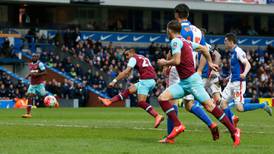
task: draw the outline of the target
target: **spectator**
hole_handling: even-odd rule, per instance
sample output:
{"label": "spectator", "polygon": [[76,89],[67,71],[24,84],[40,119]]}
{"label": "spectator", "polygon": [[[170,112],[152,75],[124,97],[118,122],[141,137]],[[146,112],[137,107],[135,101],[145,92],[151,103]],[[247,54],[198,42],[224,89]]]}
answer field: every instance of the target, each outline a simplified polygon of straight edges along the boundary
{"label": "spectator", "polygon": [[0,86],[0,98],[7,98],[8,95],[6,89],[5,90],[5,86],[6,85],[2,84]]}

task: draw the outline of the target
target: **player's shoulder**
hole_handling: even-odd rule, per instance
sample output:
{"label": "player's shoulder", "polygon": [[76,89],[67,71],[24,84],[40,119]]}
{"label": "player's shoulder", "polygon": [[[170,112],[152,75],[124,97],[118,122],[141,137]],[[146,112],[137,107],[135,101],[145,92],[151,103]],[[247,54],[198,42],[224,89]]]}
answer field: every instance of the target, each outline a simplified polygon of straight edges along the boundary
{"label": "player's shoulder", "polygon": [[197,33],[198,34],[202,34],[201,30],[199,28],[194,25],[190,25],[192,31]]}
{"label": "player's shoulder", "polygon": [[241,48],[238,46],[237,45],[235,49],[234,49],[237,54],[245,54],[245,51]]}
{"label": "player's shoulder", "polygon": [[139,59],[136,57],[140,57],[136,55],[131,57],[130,56],[129,61],[137,61]]}
{"label": "player's shoulder", "polygon": [[178,37],[172,39],[170,44],[172,48],[177,48],[175,47],[179,46],[183,44],[183,40],[186,40],[183,38],[176,38]]}
{"label": "player's shoulder", "polygon": [[171,44],[173,42],[179,42],[183,40],[177,37],[174,38],[171,40]]}

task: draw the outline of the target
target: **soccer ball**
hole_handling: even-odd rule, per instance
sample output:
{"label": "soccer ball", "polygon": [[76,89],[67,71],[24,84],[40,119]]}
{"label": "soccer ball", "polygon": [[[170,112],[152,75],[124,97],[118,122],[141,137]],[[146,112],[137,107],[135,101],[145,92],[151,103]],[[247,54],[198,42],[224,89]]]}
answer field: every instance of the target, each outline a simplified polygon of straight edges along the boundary
{"label": "soccer ball", "polygon": [[44,100],[44,105],[47,107],[55,107],[55,108],[59,107],[59,104],[54,96],[50,95],[49,95],[45,97]]}

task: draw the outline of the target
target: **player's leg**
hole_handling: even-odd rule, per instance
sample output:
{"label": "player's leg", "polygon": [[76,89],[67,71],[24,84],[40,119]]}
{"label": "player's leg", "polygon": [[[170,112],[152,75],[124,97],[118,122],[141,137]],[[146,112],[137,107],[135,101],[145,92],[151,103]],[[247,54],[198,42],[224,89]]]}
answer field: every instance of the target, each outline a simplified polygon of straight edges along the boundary
{"label": "player's leg", "polygon": [[158,128],[158,127],[160,124],[164,119],[164,117],[157,112],[150,104],[146,102],[147,98],[147,95],[142,94],[138,94],[138,106],[143,109],[147,112],[152,116],[155,118],[154,128]]}
{"label": "player's leg", "polygon": [[260,109],[264,109],[270,116],[272,115],[272,111],[271,109],[266,102],[261,104],[255,103],[244,103],[244,98],[243,96],[245,92],[246,88],[246,82],[235,82],[235,88],[233,92],[234,92],[234,100],[236,105],[237,111],[241,112],[245,112]]}
{"label": "player's leg", "polygon": [[[167,134],[170,134],[174,127],[173,121],[169,118],[167,118]],[[178,100],[170,100],[169,102],[172,104],[174,105],[172,105],[175,111],[177,116],[178,116]]]}
{"label": "player's leg", "polygon": [[[168,76],[166,83],[167,87],[171,85],[176,84],[180,82],[180,80],[177,70],[175,66],[171,66],[173,67],[170,67],[169,71]],[[174,127],[173,121],[169,118],[167,118],[167,134],[170,134]],[[170,100],[169,102],[172,104],[177,116],[178,116],[178,100]]]}
{"label": "player's leg", "polygon": [[[217,123],[212,122],[211,118],[207,115],[207,114],[199,105],[197,101],[195,103],[194,98],[194,96],[192,95],[186,95],[188,96],[184,97],[185,101],[186,101],[185,106],[187,110],[191,113],[192,113],[206,124],[210,130],[214,141],[218,139],[219,139],[219,133]],[[207,87],[208,84],[207,79],[204,79],[203,82],[205,87]]]}
{"label": "player's leg", "polygon": [[[205,111],[198,105],[195,104],[197,103],[199,102],[197,102],[195,103],[194,98],[194,96],[190,94],[191,95],[188,95],[184,97],[185,105],[186,110],[187,110],[191,113],[193,114],[201,120],[210,128],[213,128],[218,125],[217,124],[212,122],[211,118],[207,115]],[[202,84],[205,86],[206,86],[208,82],[207,83],[207,79],[204,79]]]}
{"label": "player's leg", "polygon": [[176,137],[178,135],[185,130],[185,128],[176,115],[175,109],[174,109],[172,105],[169,101],[171,100],[178,99],[183,97],[185,92],[184,91],[182,87],[178,84],[174,84],[167,88],[158,98],[159,103],[163,111],[167,114],[168,118],[169,118],[173,121],[174,127],[172,131],[167,137],[167,139],[172,139]]}
{"label": "player's leg", "polygon": [[185,107],[190,113],[192,113],[206,124],[210,130],[212,135],[213,140],[215,141],[219,139],[219,134],[218,127],[217,123],[213,122],[206,112],[203,110],[199,104],[201,104],[197,101],[194,101],[194,99],[193,95],[189,95],[185,97],[184,96],[185,102],[186,100]]}
{"label": "player's leg", "polygon": [[213,103],[205,89],[201,83],[202,83],[202,79],[201,78],[198,74],[194,74],[194,75],[190,77],[188,82],[192,83],[188,86],[192,86],[189,88],[188,88],[190,92],[194,97],[194,98],[200,102],[202,102],[203,105],[206,109],[209,112],[214,116],[222,123],[227,127],[231,134],[232,138],[234,141],[234,146],[236,146],[240,144],[240,138],[239,136],[240,130],[235,128],[226,115],[218,106]]}
{"label": "player's leg", "polygon": [[195,102],[194,104],[194,97],[192,95],[188,95],[184,98],[186,102],[185,103],[185,107],[189,112],[193,114],[201,120],[209,127],[213,124],[212,120],[211,119],[203,109],[198,105],[197,106]]}
{"label": "player's leg", "polygon": [[221,96],[221,88],[219,84],[220,83],[213,83],[209,86],[209,90],[207,90],[210,95],[211,95],[213,100],[216,105],[220,105],[221,103],[221,99],[222,101]]}
{"label": "player's leg", "polygon": [[147,101],[147,97],[149,94],[149,92],[153,90],[156,84],[155,80],[153,79],[149,79],[147,80],[143,80],[139,81],[137,88],[138,100],[138,106],[146,111],[152,116],[156,119],[155,120],[154,128],[157,128],[164,119],[164,117],[157,112],[151,105],[146,102]]}
{"label": "player's leg", "polygon": [[[212,97],[213,100],[216,105],[221,106],[222,101],[221,92],[221,88],[218,83],[214,83],[210,85],[210,93],[209,93]],[[228,117],[230,121],[234,124],[234,128],[235,126],[236,128],[239,121],[239,117],[235,115],[234,114],[231,109],[228,105],[228,103],[225,99],[224,102],[225,100],[224,104],[226,104],[224,110],[223,110]]]}
{"label": "player's leg", "polygon": [[236,128],[238,121],[238,120],[234,122],[233,119],[233,117],[235,117],[232,111],[228,105],[228,103],[232,100],[233,96],[232,96],[233,94],[232,93],[234,85],[230,82],[228,82],[228,83],[224,89],[222,93],[221,106],[222,109],[228,117],[231,122],[233,123]]}
{"label": "player's leg", "polygon": [[26,96],[28,100],[28,104],[26,108],[26,114],[22,115],[22,118],[30,118],[32,117],[31,112],[32,107],[33,103],[33,101],[35,98],[36,94],[36,90],[34,85],[29,85],[29,86]]}
{"label": "player's leg", "polygon": [[204,107],[222,123],[227,127],[231,134],[231,136],[234,142],[234,146],[238,146],[240,143],[240,129],[234,127],[234,126],[230,120],[229,119],[227,115],[216,105],[215,105],[211,99],[208,99],[204,101],[203,102]]}
{"label": "player's leg", "polygon": [[135,93],[137,89],[138,85],[139,82],[134,85],[133,84],[127,89],[117,95],[116,95],[110,99],[102,98],[103,97],[98,97],[99,100],[106,106],[112,105],[111,104],[119,101],[124,100],[127,98],[128,98],[129,95]]}

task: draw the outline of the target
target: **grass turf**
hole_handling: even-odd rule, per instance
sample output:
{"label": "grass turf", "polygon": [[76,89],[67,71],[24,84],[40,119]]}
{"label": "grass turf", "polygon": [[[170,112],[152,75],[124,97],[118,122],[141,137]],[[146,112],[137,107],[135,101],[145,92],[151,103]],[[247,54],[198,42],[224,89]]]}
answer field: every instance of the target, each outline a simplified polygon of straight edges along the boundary
{"label": "grass turf", "polygon": [[240,118],[239,126],[242,130],[241,141],[241,145],[237,148],[232,148],[232,141],[229,134],[223,126],[219,122],[220,138],[217,142],[212,141],[211,135],[209,129],[198,119],[184,110],[180,110],[180,118],[186,126],[187,130],[176,139],[176,144],[172,145],[162,144],[157,143],[161,136],[165,135],[166,121],[157,129],[153,129],[154,119],[141,109],[135,108],[87,108],[73,109],[65,108],[55,109],[41,108],[33,110],[33,118],[29,119],[24,119],[20,117],[26,110],[16,109],[2,109],[0,119],[0,154],[14,154],[33,153],[37,154],[56,153],[65,154],[69,153],[73,154],[92,153],[106,153],[110,154],[117,153],[125,154],[134,153],[138,154],[151,153],[173,153],[171,154],[180,153],[216,153],[220,154],[229,153],[268,153],[266,154],[274,153],[274,119],[270,117],[262,110],[237,114]]}

